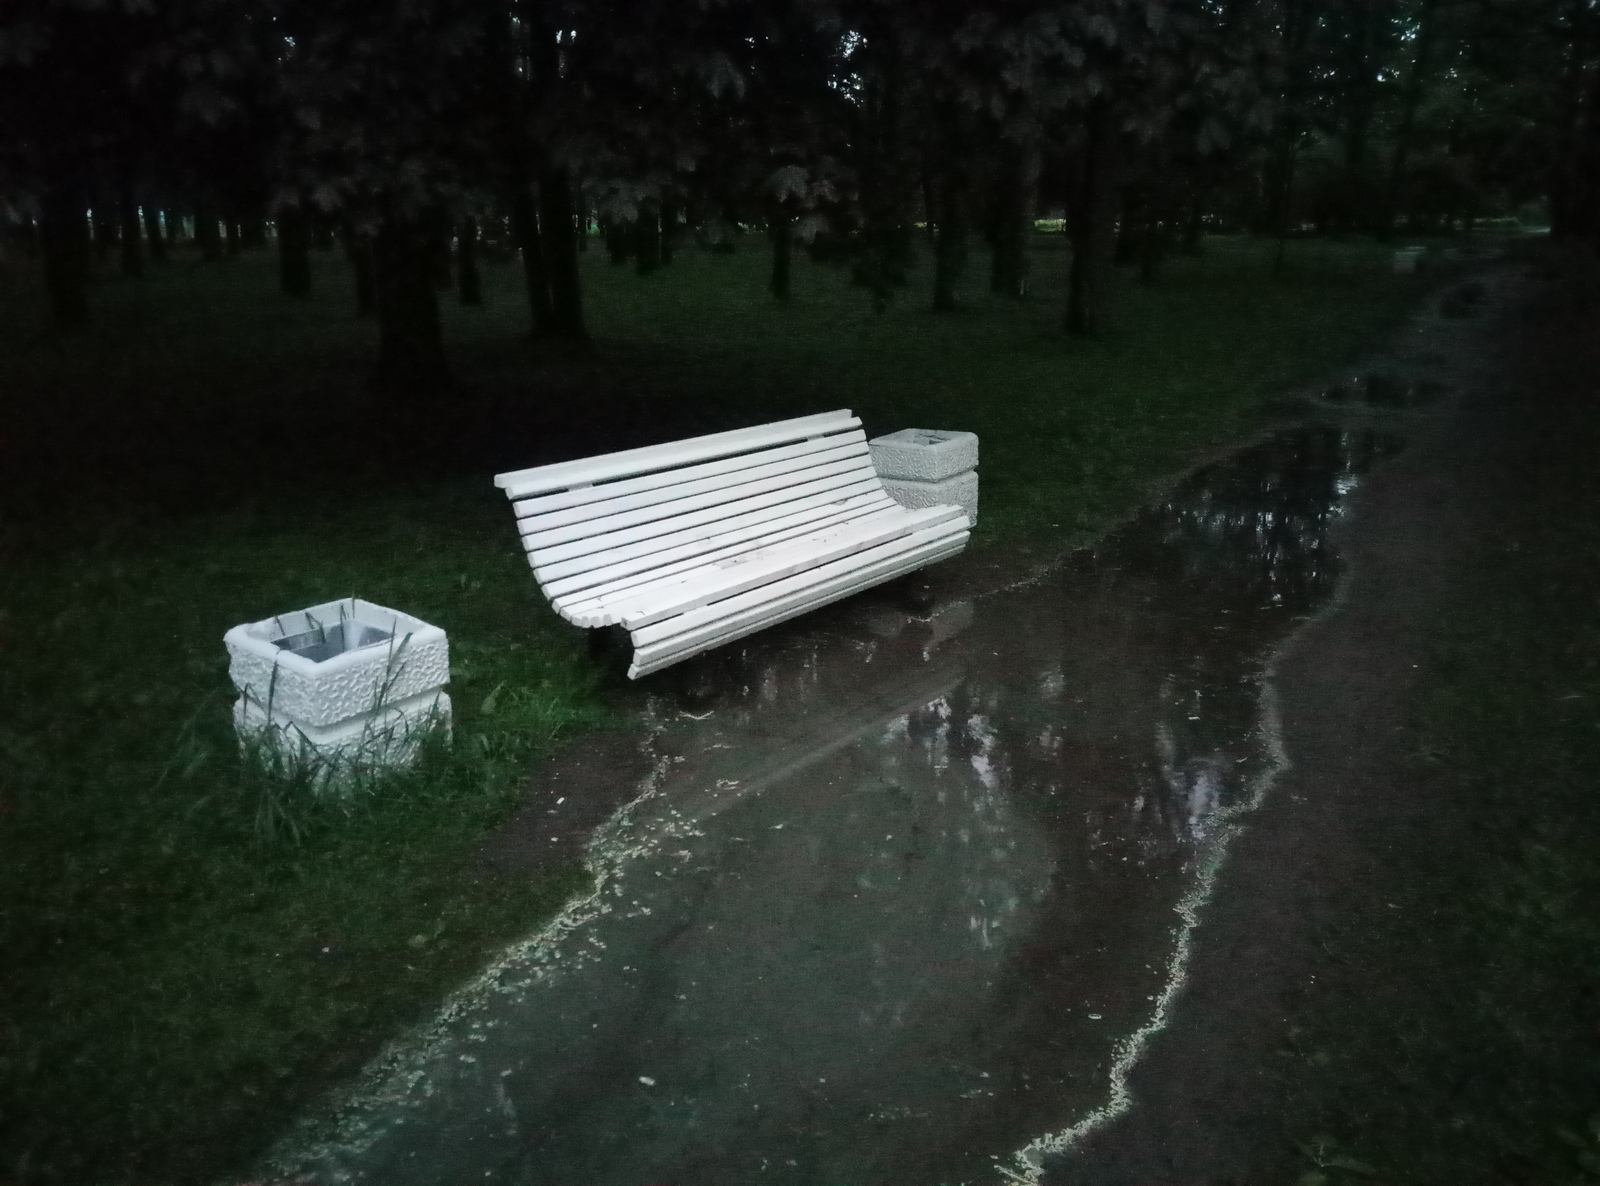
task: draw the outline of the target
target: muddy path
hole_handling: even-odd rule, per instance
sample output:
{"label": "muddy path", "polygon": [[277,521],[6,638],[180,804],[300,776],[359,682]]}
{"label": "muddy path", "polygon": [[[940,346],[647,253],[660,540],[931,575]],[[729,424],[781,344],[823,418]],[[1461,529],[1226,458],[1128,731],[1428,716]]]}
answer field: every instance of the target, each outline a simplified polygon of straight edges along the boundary
{"label": "muddy path", "polygon": [[[687,1184],[1209,1180],[1279,1170],[1252,1151],[1273,1084],[1257,1071],[1282,1000],[1306,965],[1296,935],[1362,876],[1344,821],[1371,811],[1356,785],[1405,696],[1411,639],[1448,572],[1466,395],[1486,364],[1478,324],[1427,314],[1389,351],[1300,404],[1303,420],[1192,474],[1098,545],[1041,572],[991,563],[943,580],[937,610],[915,617],[880,590],[759,636],[714,661],[719,697],[693,704],[664,682],[635,691],[633,728],[567,748],[536,776],[527,809],[484,855],[509,875],[584,852],[598,887],[539,934],[509,949],[426,1026],[392,1045],[350,1090],[288,1133],[270,1157],[275,1174],[309,1181]],[[1486,276],[1485,316],[1518,299],[1514,271]]]}

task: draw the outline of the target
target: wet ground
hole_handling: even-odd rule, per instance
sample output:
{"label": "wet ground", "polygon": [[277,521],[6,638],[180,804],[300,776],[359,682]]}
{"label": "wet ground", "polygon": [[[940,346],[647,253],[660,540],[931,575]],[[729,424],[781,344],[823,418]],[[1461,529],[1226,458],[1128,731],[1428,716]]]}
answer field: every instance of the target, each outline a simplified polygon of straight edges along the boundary
{"label": "wet ground", "polygon": [[[1401,448],[1403,425],[1357,419],[1292,428],[1195,474],[1113,536],[1030,583],[944,602],[920,619],[882,590],[761,636],[714,659],[721,697],[690,707],[676,690],[641,691],[638,730],[570,749],[539,775],[532,806],[490,855],[514,868],[586,847],[600,888],[454,998],[433,1025],[392,1049],[334,1114],[308,1119],[274,1154],[279,1172],[320,1182],[505,1182],[536,1186],[948,1183],[1035,1179],[1045,1158],[1124,1109],[1128,1071],[1169,1018],[1188,974],[1194,927],[1234,837],[1285,765],[1267,667],[1276,645],[1334,597],[1341,569],[1331,535],[1365,473]],[[1443,390],[1393,378],[1375,385],[1407,407]]]}

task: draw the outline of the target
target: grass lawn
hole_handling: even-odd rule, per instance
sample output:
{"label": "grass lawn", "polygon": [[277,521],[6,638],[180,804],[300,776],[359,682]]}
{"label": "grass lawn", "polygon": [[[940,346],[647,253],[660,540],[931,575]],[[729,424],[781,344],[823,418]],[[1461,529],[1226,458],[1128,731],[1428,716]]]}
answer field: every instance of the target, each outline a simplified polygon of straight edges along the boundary
{"label": "grass lawn", "polygon": [[[1399,317],[1425,283],[1386,274],[1386,253],[1370,243],[1292,243],[1285,275],[1271,276],[1271,245],[1218,238],[1199,259],[1173,259],[1156,286],[1125,285],[1117,330],[1094,342],[1062,336],[1062,239],[1040,236],[1029,300],[991,299],[974,258],[966,311],[942,318],[927,311],[928,265],[883,315],[836,268],[797,261],[791,304],[769,302],[759,238],[732,256],[683,249],[671,267],[644,279],[590,251],[583,262],[593,350],[556,349],[527,341],[517,267],[490,264],[483,309],[443,308],[459,388],[428,410],[391,405],[363,388],[376,328],[355,318],[344,268],[322,255],[309,302],[279,297],[271,257],[250,255],[206,266],[184,255],[140,280],[109,278],[94,291],[95,328],[73,339],[40,336],[36,277],[15,260],[0,267],[0,704],[0,1182],[202,1182],[245,1162],[310,1095],[354,1068],[503,942],[531,930],[583,882],[579,868],[510,883],[470,859],[476,843],[513,805],[529,765],[561,735],[605,722],[618,696],[577,635],[539,604],[493,471],[848,405],[874,434],[908,426],[968,428],[982,437],[983,515],[974,546],[1086,538],[1131,507],[1152,480],[1247,430],[1264,395],[1337,364]],[[242,760],[232,739],[222,632],[231,625],[352,593],[417,614],[451,633],[455,746],[353,801],[309,801]]]}

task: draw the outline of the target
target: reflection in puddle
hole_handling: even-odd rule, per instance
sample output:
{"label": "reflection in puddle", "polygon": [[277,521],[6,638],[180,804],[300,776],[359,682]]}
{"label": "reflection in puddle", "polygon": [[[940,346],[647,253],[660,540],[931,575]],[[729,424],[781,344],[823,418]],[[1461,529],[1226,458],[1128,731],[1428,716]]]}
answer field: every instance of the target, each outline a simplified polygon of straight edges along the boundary
{"label": "reflection in puddle", "polygon": [[599,889],[456,996],[427,1031],[393,1048],[335,1114],[309,1120],[279,1147],[276,1168],[321,1182],[503,1181],[533,1186],[940,1183],[1033,1179],[1039,1161],[1125,1106],[1125,1074],[1175,1002],[1187,964],[1191,931],[1239,822],[1281,767],[1265,661],[1276,643],[1332,596],[1337,571],[1327,533],[1359,475],[1397,443],[1371,433],[1317,428],[1292,432],[1199,474],[1116,535],[1035,585],[947,606],[924,623],[866,596],[760,638],[723,661],[730,694],[700,719],[662,699],[645,711],[653,773],[640,795],[599,830],[589,850]]}

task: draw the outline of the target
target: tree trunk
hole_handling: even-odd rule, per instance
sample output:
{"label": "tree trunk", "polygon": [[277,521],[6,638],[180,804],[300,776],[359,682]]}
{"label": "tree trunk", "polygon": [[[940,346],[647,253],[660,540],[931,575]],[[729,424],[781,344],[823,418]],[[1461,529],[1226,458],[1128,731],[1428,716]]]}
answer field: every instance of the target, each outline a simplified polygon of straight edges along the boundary
{"label": "tree trunk", "polygon": [[142,275],[144,253],[143,249],[139,211],[131,180],[125,177],[119,182],[119,202],[121,253],[120,265],[122,274],[130,276]]}
{"label": "tree trunk", "polygon": [[620,223],[613,219],[606,219],[601,224],[601,233],[605,242],[610,263],[616,267],[625,264],[632,254],[633,246],[631,229],[628,225]]}
{"label": "tree trunk", "polygon": [[93,252],[96,261],[102,263],[107,262],[117,245],[117,217],[112,202],[102,200],[104,194],[97,194],[92,214]]}
{"label": "tree trunk", "polygon": [[87,289],[90,272],[91,248],[86,220],[84,190],[67,174],[54,179],[44,195],[41,213],[41,236],[45,277],[53,328],[71,330],[87,324],[89,317]]}
{"label": "tree trunk", "polygon": [[331,251],[335,244],[333,220],[322,213],[316,213],[308,215],[312,246],[321,251]]}
{"label": "tree trunk", "polygon": [[587,336],[583,313],[574,204],[570,176],[566,168],[556,165],[546,165],[541,169],[539,190],[541,223],[545,248],[545,261],[551,305],[551,328],[556,336],[570,340],[584,340]]}
{"label": "tree trunk", "polygon": [[995,194],[995,232],[990,281],[991,292],[1013,297],[1025,296],[1029,269],[1029,248],[1033,232],[1033,216],[1036,199],[1039,158],[1036,148],[1007,143],[1002,150]]}
{"label": "tree trunk", "polygon": [[1191,198],[1182,241],[1182,251],[1187,255],[1199,255],[1201,251],[1201,242],[1203,229],[1204,207],[1201,190],[1196,186]]}
{"label": "tree trunk", "polygon": [[772,264],[769,288],[774,298],[785,302],[790,299],[791,290],[792,238],[792,220],[785,212],[777,211],[768,218],[768,232],[772,247]]}
{"label": "tree trunk", "polygon": [[195,228],[195,239],[201,250],[202,259],[207,262],[214,262],[222,259],[222,244],[220,230],[217,218],[202,202],[196,202],[194,220]]}
{"label": "tree trunk", "polygon": [[357,312],[358,317],[370,316],[375,310],[375,283],[372,239],[359,234],[352,228],[346,225],[343,236],[346,255],[354,277]]}
{"label": "tree trunk", "polygon": [[680,213],[677,202],[663,201],[661,208],[661,232],[660,261],[663,266],[671,264],[678,231]]}
{"label": "tree trunk", "polygon": [[309,229],[307,215],[301,207],[285,207],[278,212],[277,230],[280,282],[281,292],[296,297],[308,297],[311,291],[311,276],[309,252]]}
{"label": "tree trunk", "polygon": [[237,257],[240,253],[242,248],[242,237],[240,221],[236,218],[231,216],[224,220],[224,231],[226,247],[226,253],[229,258]]}
{"label": "tree trunk", "polygon": [[954,169],[944,172],[938,192],[933,308],[934,312],[953,312],[958,308],[955,287],[965,269],[967,258],[967,215],[964,179]]}
{"label": "tree trunk", "polygon": [[482,304],[482,285],[477,260],[477,241],[479,230],[477,220],[470,216],[464,219],[458,231],[456,261],[459,301],[463,306],[478,306]]}
{"label": "tree trunk", "polygon": [[553,333],[554,317],[550,287],[545,264],[543,239],[531,183],[523,176],[514,180],[511,186],[510,204],[512,232],[520,249],[531,317],[531,332],[536,336]]}
{"label": "tree trunk", "polygon": [[432,261],[434,235],[430,227],[411,222],[386,221],[373,242],[374,272],[380,335],[379,354],[372,380],[374,388],[405,396],[433,395],[448,385],[448,370],[444,355]]}
{"label": "tree trunk", "polygon": [[142,208],[149,257],[156,262],[163,262],[166,258],[166,238],[163,232],[161,211],[157,206],[147,203]]}
{"label": "tree trunk", "polygon": [[241,245],[246,248],[258,248],[264,246],[266,241],[265,228],[265,220],[258,215],[252,214],[240,220],[240,237]]}
{"label": "tree trunk", "polygon": [[636,273],[641,276],[649,275],[659,267],[661,260],[661,225],[659,213],[653,206],[642,206],[634,227],[636,262]]}
{"label": "tree trunk", "polygon": [[1399,213],[1416,117],[1420,105],[1436,30],[1438,0],[1424,0],[1418,20],[1414,55],[1403,93],[1401,115],[1395,131],[1393,152],[1379,229],[1379,240],[1386,241],[1392,238]]}
{"label": "tree trunk", "polygon": [[1066,328],[1071,333],[1088,335],[1104,331],[1110,324],[1110,288],[1113,277],[1112,257],[1116,232],[1116,170],[1114,148],[1115,131],[1108,102],[1102,98],[1093,102],[1087,115],[1087,133],[1078,188],[1068,219],[1072,251],[1069,277]]}

